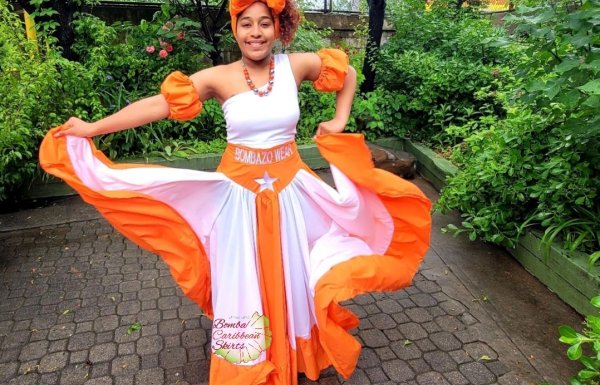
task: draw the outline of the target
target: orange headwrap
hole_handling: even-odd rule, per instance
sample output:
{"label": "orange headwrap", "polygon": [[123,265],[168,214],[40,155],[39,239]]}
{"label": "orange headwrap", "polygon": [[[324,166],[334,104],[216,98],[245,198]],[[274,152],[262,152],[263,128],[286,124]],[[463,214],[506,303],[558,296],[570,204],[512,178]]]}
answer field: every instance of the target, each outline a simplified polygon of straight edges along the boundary
{"label": "orange headwrap", "polygon": [[236,34],[237,20],[238,15],[251,5],[256,2],[261,2],[265,3],[272,13],[274,18],[275,36],[279,37],[280,30],[279,15],[285,7],[285,0],[230,0],[229,5],[229,9],[231,17],[231,24],[234,35]]}

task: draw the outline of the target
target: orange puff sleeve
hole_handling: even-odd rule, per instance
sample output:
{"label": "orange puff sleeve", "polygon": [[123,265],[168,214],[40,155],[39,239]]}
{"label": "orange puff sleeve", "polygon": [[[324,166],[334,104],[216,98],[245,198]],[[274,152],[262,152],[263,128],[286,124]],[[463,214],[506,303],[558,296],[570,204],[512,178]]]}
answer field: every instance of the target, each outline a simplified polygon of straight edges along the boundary
{"label": "orange puff sleeve", "polygon": [[348,69],[349,61],[346,53],[338,49],[320,49],[317,53],[321,60],[321,70],[318,79],[313,82],[314,88],[319,91],[327,92],[338,91],[342,89]]}
{"label": "orange puff sleeve", "polygon": [[170,111],[169,118],[183,121],[192,119],[202,111],[202,103],[197,92],[194,87],[192,81],[185,75],[179,71],[175,71],[167,76],[161,86],[161,92],[168,103]]}

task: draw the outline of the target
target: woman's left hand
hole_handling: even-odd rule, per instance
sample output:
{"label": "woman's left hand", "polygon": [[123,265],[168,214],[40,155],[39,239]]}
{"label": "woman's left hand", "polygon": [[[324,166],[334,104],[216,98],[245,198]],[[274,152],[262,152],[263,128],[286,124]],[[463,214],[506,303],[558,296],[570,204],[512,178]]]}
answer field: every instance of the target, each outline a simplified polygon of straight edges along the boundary
{"label": "woman's left hand", "polygon": [[315,138],[321,135],[333,133],[341,133],[344,129],[346,124],[347,123],[340,119],[332,119],[332,120],[321,122],[318,127],[315,136]]}

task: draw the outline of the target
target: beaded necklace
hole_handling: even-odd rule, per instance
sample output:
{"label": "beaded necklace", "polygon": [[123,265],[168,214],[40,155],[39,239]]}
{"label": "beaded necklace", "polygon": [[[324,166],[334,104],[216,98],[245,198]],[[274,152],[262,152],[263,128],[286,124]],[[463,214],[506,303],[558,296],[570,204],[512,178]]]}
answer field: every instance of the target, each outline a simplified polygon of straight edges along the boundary
{"label": "beaded necklace", "polygon": [[267,96],[272,90],[274,82],[274,58],[271,54],[269,65],[269,77],[267,89],[263,91],[258,89],[255,85],[251,79],[243,59],[241,60],[243,71],[246,81],[246,82],[249,87],[254,93],[260,97]]}

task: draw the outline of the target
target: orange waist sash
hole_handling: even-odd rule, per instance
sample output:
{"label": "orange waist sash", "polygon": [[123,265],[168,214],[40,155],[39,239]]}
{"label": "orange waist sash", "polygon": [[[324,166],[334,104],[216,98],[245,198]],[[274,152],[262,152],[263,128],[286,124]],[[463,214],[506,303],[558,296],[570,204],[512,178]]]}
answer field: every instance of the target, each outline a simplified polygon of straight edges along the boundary
{"label": "orange waist sash", "polygon": [[221,172],[237,183],[257,194],[267,190],[277,193],[287,186],[300,169],[310,170],[299,156],[297,147],[294,141],[290,141],[277,146],[265,149],[252,148],[237,144],[229,143],[226,148],[217,171]]}

